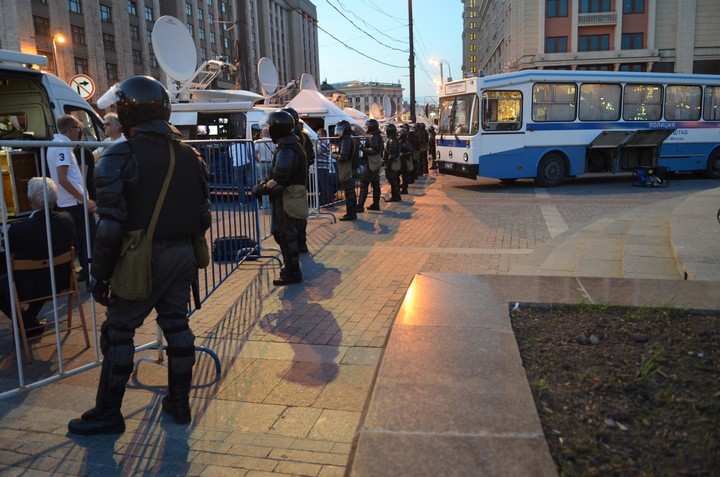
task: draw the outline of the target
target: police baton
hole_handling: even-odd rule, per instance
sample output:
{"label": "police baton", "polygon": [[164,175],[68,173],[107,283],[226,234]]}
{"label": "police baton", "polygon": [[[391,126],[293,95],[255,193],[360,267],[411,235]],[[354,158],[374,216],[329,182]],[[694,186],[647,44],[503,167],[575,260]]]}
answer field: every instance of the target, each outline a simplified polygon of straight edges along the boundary
{"label": "police baton", "polygon": [[195,309],[199,309],[201,308],[201,304],[199,286],[199,281],[197,275],[196,276],[191,286],[193,300],[195,307]]}

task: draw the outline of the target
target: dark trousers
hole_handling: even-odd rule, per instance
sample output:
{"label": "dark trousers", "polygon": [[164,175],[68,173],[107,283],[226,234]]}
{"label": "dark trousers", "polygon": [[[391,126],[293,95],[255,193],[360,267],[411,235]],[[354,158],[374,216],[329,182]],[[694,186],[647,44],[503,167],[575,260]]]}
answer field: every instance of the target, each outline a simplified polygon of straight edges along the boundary
{"label": "dark trousers", "polygon": [[296,273],[300,271],[299,251],[297,232],[297,219],[291,218],[284,212],[282,195],[280,194],[271,198],[272,210],[272,233],[275,240],[280,247],[283,258],[284,266],[287,272],[291,274]]}
{"label": "dark trousers", "polygon": [[356,215],[357,199],[357,194],[355,188],[355,180],[356,179],[352,178],[348,180],[341,183],[341,187],[342,187],[345,193],[346,201],[346,214],[352,216]]}
{"label": "dark trousers", "polygon": [[365,202],[368,195],[370,185],[372,185],[373,193],[373,205],[379,205],[381,192],[380,181],[380,173],[379,168],[376,172],[371,171],[369,167],[365,169],[362,180],[360,195],[358,203],[359,207],[364,207]]}
{"label": "dark trousers", "polygon": [[89,275],[87,245],[89,241],[91,251],[94,248],[96,224],[94,214],[88,212],[89,226],[89,236],[86,236],[85,227],[85,210],[84,203],[69,207],[57,207],[58,210],[68,212],[72,217],[75,224],[75,253],[82,268],[78,276],[78,281],[88,281]]}
{"label": "dark trousers", "polygon": [[399,175],[400,171],[393,171],[389,168],[386,168],[385,173],[387,179],[391,187],[391,199],[397,200],[401,198],[400,194]]}

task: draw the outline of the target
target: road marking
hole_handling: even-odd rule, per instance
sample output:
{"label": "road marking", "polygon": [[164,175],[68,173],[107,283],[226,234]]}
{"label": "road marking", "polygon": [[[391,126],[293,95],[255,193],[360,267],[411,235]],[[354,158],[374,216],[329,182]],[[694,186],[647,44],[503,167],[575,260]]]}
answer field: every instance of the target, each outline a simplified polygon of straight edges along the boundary
{"label": "road marking", "polygon": [[563,218],[556,206],[548,205],[540,205],[541,212],[551,237],[554,238],[570,229],[569,228]]}

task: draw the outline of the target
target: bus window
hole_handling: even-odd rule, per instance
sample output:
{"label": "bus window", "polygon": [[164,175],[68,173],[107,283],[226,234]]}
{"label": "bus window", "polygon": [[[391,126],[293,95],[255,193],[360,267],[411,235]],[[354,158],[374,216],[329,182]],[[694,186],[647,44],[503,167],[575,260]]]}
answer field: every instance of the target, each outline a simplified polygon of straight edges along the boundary
{"label": "bus window", "polygon": [[452,122],[454,99],[452,98],[442,98],[440,101],[439,110],[440,114],[439,129],[439,134],[448,134],[452,132]]}
{"label": "bus window", "polygon": [[705,88],[704,107],[704,119],[710,121],[716,121],[720,120],[720,87],[713,87],[709,86]]}
{"label": "bus window", "polygon": [[579,111],[578,116],[581,121],[617,121],[620,117],[621,87],[619,84],[595,84],[585,83],[580,86],[580,94]]}
{"label": "bus window", "polygon": [[453,129],[453,134],[460,135],[475,135],[478,131],[478,113],[477,96],[473,94],[458,96],[456,99]]}
{"label": "bus window", "polygon": [[623,105],[623,119],[627,121],[656,121],[661,119],[662,105],[662,87],[658,85],[626,84]]}
{"label": "bus window", "polygon": [[532,119],[537,122],[560,121],[574,121],[576,114],[577,84],[573,83],[537,83],[533,85],[532,98]]}
{"label": "bus window", "polygon": [[510,131],[521,129],[522,119],[521,115],[522,107],[522,95],[520,91],[493,90],[486,90],[483,94],[483,117],[482,124],[483,130],[492,131],[498,130]]}
{"label": "bus window", "polygon": [[681,120],[692,120],[696,121],[700,119],[701,111],[701,86],[672,85],[666,86],[665,109],[665,119],[670,121]]}

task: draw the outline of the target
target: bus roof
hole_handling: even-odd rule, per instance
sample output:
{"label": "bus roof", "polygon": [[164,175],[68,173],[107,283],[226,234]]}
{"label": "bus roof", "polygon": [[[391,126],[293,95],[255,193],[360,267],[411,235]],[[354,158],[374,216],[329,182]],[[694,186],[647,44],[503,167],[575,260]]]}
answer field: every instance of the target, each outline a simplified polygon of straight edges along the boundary
{"label": "bus roof", "polygon": [[705,84],[720,85],[720,75],[646,72],[597,71],[587,70],[536,70],[532,69],[474,78],[467,78],[445,84],[445,94],[460,94],[458,87],[465,83],[477,82],[478,87],[496,87],[540,81],[576,81],[599,82],[640,82],[644,83],[655,82],[673,84]]}

